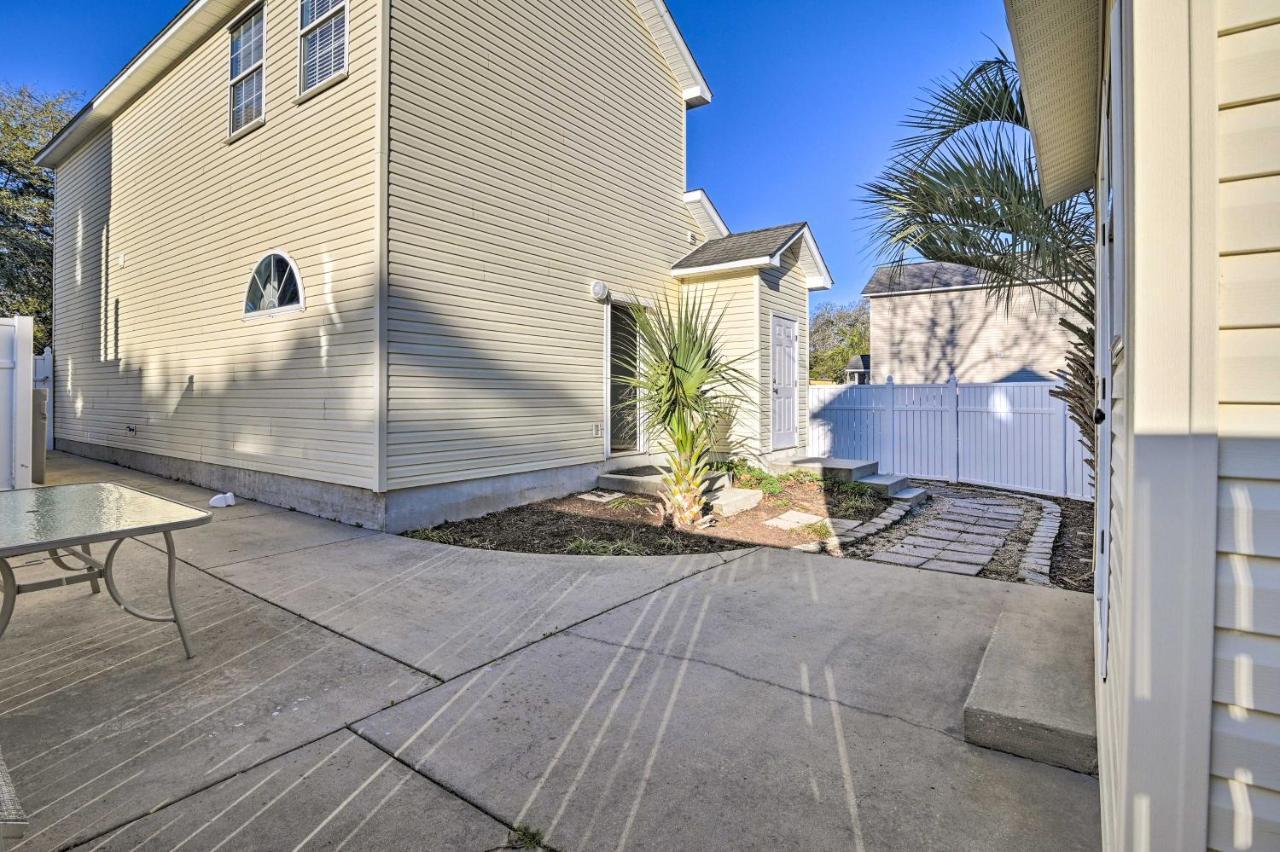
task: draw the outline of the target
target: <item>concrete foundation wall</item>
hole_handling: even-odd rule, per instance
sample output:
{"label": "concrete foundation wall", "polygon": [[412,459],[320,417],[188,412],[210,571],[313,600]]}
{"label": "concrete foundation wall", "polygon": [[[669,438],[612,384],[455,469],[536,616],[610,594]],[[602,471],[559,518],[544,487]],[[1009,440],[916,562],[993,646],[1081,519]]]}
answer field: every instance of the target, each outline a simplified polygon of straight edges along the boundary
{"label": "concrete foundation wall", "polygon": [[394,533],[472,518],[507,508],[593,489],[600,473],[656,463],[660,458],[641,454],[609,459],[600,462],[402,489],[383,494],[359,488],[118,448],[58,439],[57,450],[224,492],[230,491],[241,497],[295,510],[344,523]]}
{"label": "concrete foundation wall", "polygon": [[659,460],[656,456],[635,455],[598,462],[447,483],[420,486],[388,492],[385,496],[385,531],[396,533],[474,517],[516,506],[594,489],[600,473],[651,464]]}
{"label": "concrete foundation wall", "polygon": [[344,523],[376,529],[384,527],[384,497],[376,492],[356,487],[228,466],[58,438],[55,443],[58,450],[223,492],[230,491],[240,497],[295,510]]}

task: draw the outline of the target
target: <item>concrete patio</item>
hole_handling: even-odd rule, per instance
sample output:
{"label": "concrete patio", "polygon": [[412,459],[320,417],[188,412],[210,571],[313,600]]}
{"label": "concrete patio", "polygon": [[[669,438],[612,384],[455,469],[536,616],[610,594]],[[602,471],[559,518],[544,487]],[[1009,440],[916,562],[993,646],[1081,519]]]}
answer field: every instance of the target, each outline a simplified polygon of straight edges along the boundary
{"label": "concrete patio", "polygon": [[[182,595],[197,657],[185,660],[173,626],[138,622],[82,586],[23,596],[0,648],[0,745],[32,825],[19,849],[491,849],[519,841],[512,828],[527,829],[555,849],[1093,849],[1099,846],[1098,788],[1095,778],[966,744],[961,737],[965,700],[1000,615],[1033,617],[1072,593],[771,549],[675,558],[548,557],[464,550],[371,532],[249,502],[215,512],[215,523],[178,534]],[[202,506],[212,492],[97,463],[55,454],[50,482],[113,481]],[[121,575],[145,606],[163,597],[163,555],[151,545],[129,542]]]}

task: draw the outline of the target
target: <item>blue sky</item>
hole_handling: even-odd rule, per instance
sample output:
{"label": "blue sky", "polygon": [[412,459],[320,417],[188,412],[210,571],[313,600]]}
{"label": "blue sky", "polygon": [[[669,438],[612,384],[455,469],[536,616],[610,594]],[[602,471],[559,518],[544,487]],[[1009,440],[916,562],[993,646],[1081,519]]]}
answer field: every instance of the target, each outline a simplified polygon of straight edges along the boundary
{"label": "blue sky", "polygon": [[[901,130],[896,125],[923,85],[994,51],[992,43],[1010,49],[1000,0],[667,0],[713,90],[714,101],[689,115],[689,183],[707,189],[731,228],[741,230],[807,219],[811,223],[838,285],[831,293],[817,294],[814,303],[854,301],[875,264],[859,219],[858,185],[876,176]],[[0,58],[0,83],[31,85],[43,91],[75,90],[87,97],[97,92],[184,4],[184,0],[4,0],[7,21],[23,21],[23,33],[8,40]]]}

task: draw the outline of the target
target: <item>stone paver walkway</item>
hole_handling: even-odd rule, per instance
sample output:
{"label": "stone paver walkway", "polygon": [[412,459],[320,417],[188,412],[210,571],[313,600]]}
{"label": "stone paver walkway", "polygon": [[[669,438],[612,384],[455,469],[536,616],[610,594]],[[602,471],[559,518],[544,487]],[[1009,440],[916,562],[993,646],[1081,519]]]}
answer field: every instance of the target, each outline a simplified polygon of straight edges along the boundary
{"label": "stone paver walkway", "polygon": [[[961,738],[963,705],[997,620],[1006,612],[1032,617],[1063,592],[764,548],[683,558],[542,557],[468,550],[373,533],[242,500],[207,526],[179,535],[180,585],[197,657],[186,660],[171,625],[139,623],[81,585],[22,597],[0,648],[0,743],[32,825],[19,850],[249,849],[486,850],[508,847],[518,826],[559,849],[874,849],[1089,850],[1099,847],[1098,787],[1095,778],[972,746]],[[116,481],[199,505],[213,492],[56,455],[51,466],[60,481]],[[163,608],[164,557],[143,541],[123,548],[120,579],[144,607]],[[33,580],[54,569],[38,561],[24,569]]]}
{"label": "stone paver walkway", "polygon": [[1009,534],[1021,524],[1025,510],[1020,502],[1009,499],[974,497],[967,498],[947,497],[943,508],[936,510],[925,523],[892,547],[874,552],[868,558],[875,561],[915,568],[975,576],[991,562],[997,552],[1006,544]]}

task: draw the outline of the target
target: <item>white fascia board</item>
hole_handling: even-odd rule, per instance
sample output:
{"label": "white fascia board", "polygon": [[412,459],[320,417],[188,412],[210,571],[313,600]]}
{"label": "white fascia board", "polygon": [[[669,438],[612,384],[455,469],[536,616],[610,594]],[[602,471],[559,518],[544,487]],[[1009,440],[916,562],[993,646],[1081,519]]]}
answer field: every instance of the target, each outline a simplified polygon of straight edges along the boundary
{"label": "white fascia board", "polygon": [[675,278],[679,279],[696,277],[730,271],[759,269],[778,265],[778,256],[774,255],[729,262],[698,267],[672,269],[672,273]]}
{"label": "white fascia board", "polygon": [[833,286],[834,282],[810,228],[806,225],[774,256],[776,260],[772,265],[781,266],[781,255],[798,241],[802,240],[804,248],[808,250],[813,261],[817,268],[817,274],[809,276],[806,281],[809,290],[829,289]]}
{"label": "white fascia board", "polygon": [[688,44],[671,14],[664,0],[652,0],[669,35],[678,53],[680,61],[685,67],[690,84],[683,89],[682,95],[688,109],[709,104],[712,98],[711,90],[689,48]]}
{"label": "white fascia board", "polygon": [[704,210],[707,216],[716,226],[719,230],[718,237],[722,238],[728,236],[732,233],[707,194],[703,189],[686,192],[683,197],[684,203],[689,206],[698,205]]}

